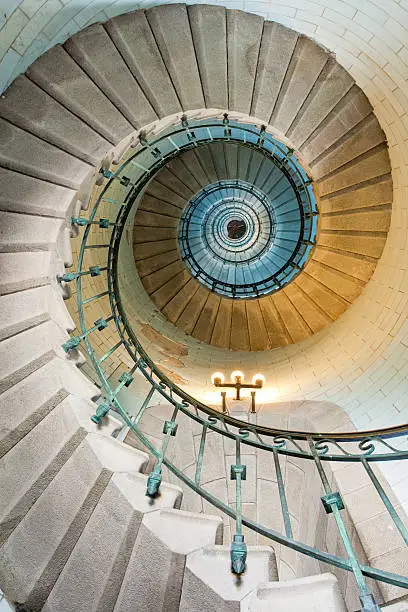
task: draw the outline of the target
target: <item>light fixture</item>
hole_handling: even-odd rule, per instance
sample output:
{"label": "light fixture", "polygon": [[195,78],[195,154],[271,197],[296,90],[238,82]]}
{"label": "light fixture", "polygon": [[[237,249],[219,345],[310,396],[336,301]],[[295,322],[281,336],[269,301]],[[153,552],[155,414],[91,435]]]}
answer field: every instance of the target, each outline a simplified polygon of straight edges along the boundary
{"label": "light fixture", "polygon": [[[234,388],[236,391],[236,400],[241,400],[240,392],[242,388],[253,389],[258,389],[262,388],[265,382],[265,377],[261,374],[255,374],[252,380],[252,384],[244,384],[244,372],[236,370],[231,373],[231,383],[224,383],[224,375],[218,371],[214,373],[211,378],[215,387]],[[226,400],[226,391],[221,392],[222,400],[222,411],[227,413]],[[251,391],[251,413],[255,413],[255,397],[256,391]]]}
{"label": "light fixture", "polygon": [[211,378],[212,384],[216,385],[216,386],[224,383],[225,378],[223,374],[220,372],[217,372],[213,373]]}
{"label": "light fixture", "polygon": [[252,384],[257,387],[261,388],[265,384],[265,380],[266,380],[264,375],[257,373],[259,374],[255,374],[252,379]]}
{"label": "light fixture", "polygon": [[244,380],[244,376],[243,372],[236,370],[231,373],[231,379],[232,383],[236,384],[237,383],[242,383]]}

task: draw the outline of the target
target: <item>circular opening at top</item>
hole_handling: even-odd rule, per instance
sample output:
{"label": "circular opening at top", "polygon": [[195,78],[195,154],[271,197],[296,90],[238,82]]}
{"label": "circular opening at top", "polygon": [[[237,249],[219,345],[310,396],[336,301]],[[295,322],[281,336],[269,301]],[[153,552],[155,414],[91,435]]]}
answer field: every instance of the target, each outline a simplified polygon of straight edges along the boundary
{"label": "circular opening at top", "polygon": [[237,240],[243,237],[247,230],[247,225],[243,219],[233,219],[227,223],[227,233],[229,238],[233,240]]}

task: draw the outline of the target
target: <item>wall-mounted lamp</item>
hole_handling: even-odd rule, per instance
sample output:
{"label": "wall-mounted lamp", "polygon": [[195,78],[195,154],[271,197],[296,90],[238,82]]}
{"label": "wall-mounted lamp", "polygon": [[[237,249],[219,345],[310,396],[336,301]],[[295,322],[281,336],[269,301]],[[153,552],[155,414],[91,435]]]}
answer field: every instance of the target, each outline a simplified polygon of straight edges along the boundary
{"label": "wall-mounted lamp", "polygon": [[[258,389],[262,388],[265,382],[265,377],[261,374],[255,374],[252,380],[252,384],[244,384],[244,373],[238,370],[231,373],[231,383],[224,383],[225,378],[223,374],[219,372],[214,373],[212,376],[212,382],[216,387],[231,388],[235,388],[236,392],[235,400],[241,400],[240,392],[242,388],[254,389]],[[251,391],[251,413],[256,413],[255,404],[255,397],[256,391]],[[226,391],[221,392],[222,402],[222,411],[227,413],[226,400]]]}

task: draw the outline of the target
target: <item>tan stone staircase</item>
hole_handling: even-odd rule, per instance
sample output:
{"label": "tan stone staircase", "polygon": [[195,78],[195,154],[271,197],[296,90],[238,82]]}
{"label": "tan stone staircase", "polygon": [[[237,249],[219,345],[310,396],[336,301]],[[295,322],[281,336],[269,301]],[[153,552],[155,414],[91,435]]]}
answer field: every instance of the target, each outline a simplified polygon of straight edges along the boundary
{"label": "tan stone staircase", "polygon": [[[181,511],[181,490],[172,484],[162,484],[160,497],[152,503],[145,495],[147,455],[109,437],[116,424],[112,418],[98,430],[90,421],[99,391],[78,369],[82,359],[69,357],[60,349],[74,325],[64,306],[62,290],[56,279],[70,263],[70,217],[89,203],[76,194],[86,179],[91,184],[103,158],[138,129],[163,117],[187,111],[215,108],[254,115],[291,139],[320,180],[319,187],[325,227],[320,267],[328,277],[324,287],[309,278],[310,285],[321,290],[331,314],[361,286],[356,275],[341,272],[353,291],[340,297],[333,288],[332,262],[340,257],[363,260],[367,268],[380,256],[388,227],[391,182],[385,140],[365,96],[329,54],[306,38],[256,16],[217,7],[173,5],[140,11],[91,27],[44,55],[6,91],[0,102],[0,176],[1,180],[0,275],[1,350],[0,359],[0,477],[2,494],[0,504],[0,584],[10,602],[27,612],[34,611],[182,610],[265,610],[266,591],[255,591],[259,584],[277,579],[273,550],[265,547],[248,547],[248,572],[239,583],[229,571],[226,549],[222,547],[222,519]],[[308,583],[310,597],[332,601],[332,610],[345,610],[343,600],[332,578],[322,575]],[[289,298],[282,298],[289,304],[280,316],[287,319],[282,326],[295,341],[315,330],[311,317],[305,326]],[[283,584],[279,587],[287,609],[294,609],[295,587]],[[348,210],[339,243],[337,212]],[[271,314],[269,339],[277,331]],[[354,236],[359,235],[359,251],[355,253]],[[301,610],[314,610],[302,599]]]}

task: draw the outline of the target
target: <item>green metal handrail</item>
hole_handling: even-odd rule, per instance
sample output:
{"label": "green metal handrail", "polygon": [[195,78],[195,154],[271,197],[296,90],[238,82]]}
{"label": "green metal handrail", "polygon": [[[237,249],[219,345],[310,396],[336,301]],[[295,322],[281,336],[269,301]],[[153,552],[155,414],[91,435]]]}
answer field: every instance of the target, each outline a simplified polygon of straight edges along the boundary
{"label": "green metal handrail", "polygon": [[[316,559],[354,573],[358,585],[363,611],[380,610],[363,578],[368,577],[408,589],[408,577],[359,564],[342,518],[343,502],[339,492],[331,490],[324,465],[328,461],[359,463],[368,475],[404,542],[408,545],[408,531],[371,467],[372,462],[408,459],[408,448],[402,450],[389,443],[390,438],[399,441],[407,437],[408,427],[402,426],[372,431],[329,434],[276,429],[244,422],[213,409],[192,397],[162,373],[143,348],[130,325],[121,302],[118,280],[118,259],[119,247],[127,217],[136,199],[154,173],[182,151],[212,141],[225,139],[260,149],[266,155],[274,155],[284,163],[290,164],[293,151],[281,145],[263,130],[250,125],[224,121],[221,125],[225,136],[219,135],[221,121],[189,122],[183,117],[180,125],[172,127],[149,142],[143,136],[139,148],[115,173],[105,169],[100,171],[108,180],[87,219],[75,218],[72,223],[84,228],[76,272],[69,272],[57,278],[62,282],[76,281],[81,334],[70,338],[63,346],[66,353],[84,345],[101,383],[105,398],[91,419],[97,424],[111,410],[116,411],[156,460],[156,464],[148,478],[146,494],[153,497],[158,493],[162,477],[162,465],[166,467],[195,492],[236,521],[236,530],[231,547],[232,570],[238,574],[244,572],[247,551],[242,530],[243,525],[275,541]],[[329,554],[294,539],[279,458],[286,455],[314,462],[325,492],[322,502],[327,513],[333,514],[349,559]],[[285,530],[285,536],[243,517],[241,487],[248,468],[241,462],[242,445],[272,453],[277,475],[278,487]],[[235,462],[230,471],[236,487],[236,505],[232,508],[207,491],[200,483],[208,430],[236,442]],[[166,457],[171,438],[177,435],[179,413],[185,415],[200,425],[202,433],[194,480],[188,477]],[[172,416],[164,425],[162,446],[158,449],[142,432],[139,426],[156,390],[173,406]],[[118,395],[122,388],[130,386],[136,372],[142,374],[151,387],[135,416],[130,416],[119,402]],[[123,345],[135,364],[122,374],[117,385],[112,388],[104,369],[106,362]],[[85,304],[109,296],[110,311],[88,328],[84,310]],[[112,343],[107,352],[99,358],[92,342],[94,335],[106,328],[112,326]],[[106,289],[83,300],[84,283],[95,277],[103,278],[106,272]],[[101,263],[84,270],[84,256],[88,248],[100,249]],[[108,243],[91,243],[95,232],[101,229],[111,231]],[[109,191],[114,183],[123,187],[123,199],[109,198]],[[306,175],[302,178],[305,193],[310,193],[310,178]],[[97,220],[97,212],[104,203],[104,217]],[[203,129],[209,133],[207,138],[198,138]],[[130,168],[137,177],[125,176],[124,171],[131,175]]]}

